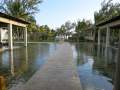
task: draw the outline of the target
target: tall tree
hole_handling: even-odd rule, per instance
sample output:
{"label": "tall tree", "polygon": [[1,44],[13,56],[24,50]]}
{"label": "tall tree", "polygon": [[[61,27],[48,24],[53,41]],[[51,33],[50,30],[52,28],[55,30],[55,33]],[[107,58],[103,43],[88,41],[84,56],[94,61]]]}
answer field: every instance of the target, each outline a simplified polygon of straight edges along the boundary
{"label": "tall tree", "polygon": [[75,28],[76,24],[74,23],[70,23],[72,22],[69,21],[65,22],[65,26],[64,24],[65,28],[66,32],[65,31],[66,39],[68,38],[69,35],[70,37],[71,31],[71,30]]}
{"label": "tall tree", "polygon": [[84,37],[84,30],[91,26],[92,24],[93,23],[89,20],[87,20],[83,19],[83,20],[80,21],[80,20],[77,22],[75,30],[76,32],[76,36],[78,43],[79,41],[80,37]]}
{"label": "tall tree", "polygon": [[28,17],[31,16],[39,10],[38,8],[38,4],[39,4],[43,1],[39,0],[3,0],[1,6],[0,7],[2,8],[0,8],[2,12],[3,12],[10,15],[20,18],[25,19],[25,20],[30,18]]}
{"label": "tall tree", "polygon": [[87,20],[83,19],[81,22],[80,19],[77,23],[75,31],[78,33],[82,32],[83,30],[91,26],[92,24],[93,23],[89,20]]}
{"label": "tall tree", "polygon": [[68,36],[70,36],[71,32],[72,29],[75,28],[75,23],[70,23],[72,22],[68,21],[63,24],[58,28],[57,27],[57,31],[58,35],[62,35],[61,36],[65,38],[63,39],[67,39]]}

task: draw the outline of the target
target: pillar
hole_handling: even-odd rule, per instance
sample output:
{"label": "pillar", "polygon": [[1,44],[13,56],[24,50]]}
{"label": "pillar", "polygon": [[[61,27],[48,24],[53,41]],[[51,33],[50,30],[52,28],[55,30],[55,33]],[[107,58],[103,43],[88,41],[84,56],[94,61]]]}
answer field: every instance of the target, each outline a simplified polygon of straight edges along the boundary
{"label": "pillar", "polygon": [[98,45],[100,45],[100,39],[101,41],[100,37],[101,38],[100,32],[100,28],[98,31]]}
{"label": "pillar", "polygon": [[25,27],[24,34],[24,46],[27,46],[27,27]]}
{"label": "pillar", "polygon": [[116,66],[115,75],[114,88],[113,90],[120,90],[120,39],[119,41],[119,45],[118,48],[119,46],[117,59]]}
{"label": "pillar", "polygon": [[[115,71],[114,89],[113,90],[120,90],[120,33],[119,33],[119,41],[118,41],[119,43],[118,43],[118,47],[119,49],[118,49],[117,60],[116,60],[116,70]],[[120,31],[119,31],[120,32]]]}
{"label": "pillar", "polygon": [[12,29],[12,24],[9,24],[8,27],[8,36],[9,48],[11,51],[13,48],[13,42]]}
{"label": "pillar", "polygon": [[106,36],[106,47],[109,47],[110,41],[110,29],[111,28],[107,27]]}
{"label": "pillar", "polygon": [[96,36],[95,34],[95,30],[93,30],[93,42],[95,42],[95,37],[96,39],[95,35]]}
{"label": "pillar", "polygon": [[15,70],[14,66],[14,62],[13,55],[13,51],[12,49],[9,53],[9,57],[11,70],[9,71],[11,71],[11,75],[14,76],[15,76],[15,72],[14,68]]}
{"label": "pillar", "polygon": [[0,31],[0,41],[2,44],[2,28]]}
{"label": "pillar", "polygon": [[119,39],[118,44],[120,40],[120,28],[119,30],[119,36],[118,34],[119,38],[118,36]]}

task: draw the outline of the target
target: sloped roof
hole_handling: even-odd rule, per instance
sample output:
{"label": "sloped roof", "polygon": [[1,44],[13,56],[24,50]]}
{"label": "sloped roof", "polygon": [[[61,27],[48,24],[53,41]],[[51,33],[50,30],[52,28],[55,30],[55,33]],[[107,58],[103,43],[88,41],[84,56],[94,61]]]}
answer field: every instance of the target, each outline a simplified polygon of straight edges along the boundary
{"label": "sloped roof", "polygon": [[18,22],[25,24],[30,24],[30,22],[25,21],[25,20],[14,17],[1,12],[0,13],[0,17],[1,17],[12,20]]}
{"label": "sloped roof", "polygon": [[96,24],[96,26],[100,26],[113,22],[117,20],[120,20],[120,15],[116,16],[115,16],[111,18],[104,20]]}

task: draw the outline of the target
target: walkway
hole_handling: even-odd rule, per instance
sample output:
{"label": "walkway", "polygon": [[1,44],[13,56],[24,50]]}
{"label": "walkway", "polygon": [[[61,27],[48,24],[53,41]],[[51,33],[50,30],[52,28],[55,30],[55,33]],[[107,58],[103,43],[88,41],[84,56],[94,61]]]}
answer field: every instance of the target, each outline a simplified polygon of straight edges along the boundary
{"label": "walkway", "polygon": [[73,60],[73,55],[71,46],[67,43],[66,43],[59,45],[59,49],[57,50],[56,50],[55,54],[49,57],[48,60],[44,66],[34,74],[34,76],[22,87],[20,87],[12,89],[13,90],[82,90],[81,87],[81,86],[76,67],[76,65]]}

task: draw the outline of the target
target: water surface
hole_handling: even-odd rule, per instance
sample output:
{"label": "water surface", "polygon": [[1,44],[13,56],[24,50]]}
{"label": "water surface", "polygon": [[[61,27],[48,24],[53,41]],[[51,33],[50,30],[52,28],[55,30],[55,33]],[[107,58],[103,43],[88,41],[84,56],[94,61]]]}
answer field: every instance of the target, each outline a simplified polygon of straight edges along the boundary
{"label": "water surface", "polygon": [[78,69],[79,76],[84,90],[111,90],[113,89],[113,85],[115,70],[115,64],[117,56],[117,50],[116,50],[112,48],[106,48],[103,46],[98,46],[94,44],[90,43],[81,43],[77,44],[73,44],[73,45],[74,59],[76,60]]}
{"label": "water surface", "polygon": [[[38,44],[29,44],[27,48],[23,47],[16,49],[15,49],[12,51],[7,51],[0,53],[0,77],[1,82],[2,82],[6,85],[3,85],[3,87],[4,88],[8,88],[7,89],[12,87],[18,84],[23,83],[24,83],[30,79],[35,72],[43,66],[46,61],[48,56],[54,53],[54,52],[57,48],[57,44],[55,43],[42,43]],[[4,86],[8,86],[6,87],[5,87]]]}

